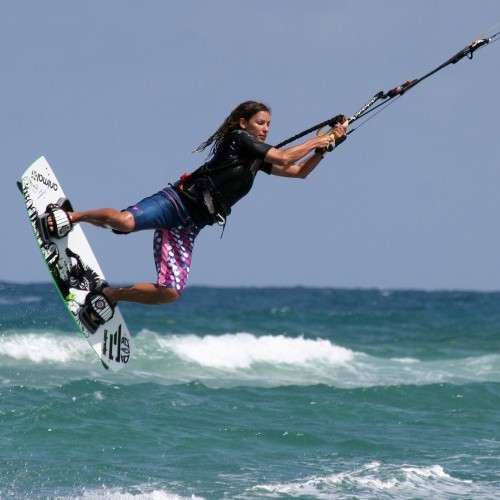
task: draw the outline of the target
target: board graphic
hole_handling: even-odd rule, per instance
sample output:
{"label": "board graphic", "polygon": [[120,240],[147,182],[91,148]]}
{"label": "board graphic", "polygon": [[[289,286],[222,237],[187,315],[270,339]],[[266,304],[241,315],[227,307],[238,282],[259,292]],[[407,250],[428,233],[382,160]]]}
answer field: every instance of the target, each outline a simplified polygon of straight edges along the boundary
{"label": "board graphic", "polygon": [[88,293],[96,288],[97,284],[105,278],[81,227],[77,224],[66,236],[60,239],[51,238],[45,241],[39,229],[38,218],[45,213],[48,204],[61,202],[65,196],[60,184],[46,159],[42,156],[25,171],[18,186],[24,198],[29,219],[44,260],[66,308],[80,330],[101,360],[105,367],[117,371],[124,367],[133,356],[133,343],[128,329],[118,307],[115,307],[113,317],[93,332],[80,317]]}

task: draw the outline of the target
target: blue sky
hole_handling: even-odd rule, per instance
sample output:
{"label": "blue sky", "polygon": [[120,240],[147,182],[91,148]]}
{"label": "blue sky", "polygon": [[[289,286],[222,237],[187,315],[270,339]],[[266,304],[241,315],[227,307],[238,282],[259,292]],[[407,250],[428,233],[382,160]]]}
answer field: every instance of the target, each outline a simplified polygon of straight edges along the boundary
{"label": "blue sky", "polygon": [[[272,107],[273,117],[269,142],[276,143],[337,113],[351,114],[375,94],[428,72],[500,21],[500,3],[496,0],[347,1],[259,0],[248,2],[229,0],[208,1],[52,0],[43,1],[0,1],[0,121],[3,211],[0,280],[22,282],[49,281],[32,235],[15,182],[33,160],[44,154],[76,208],[86,209],[110,206],[120,209],[156,191],[202,163],[206,156],[190,152],[212,133],[236,104],[249,98],[264,101]],[[500,141],[498,137],[500,109],[500,45],[494,44],[427,80],[356,132],[305,181],[259,175],[251,193],[235,207],[221,240],[219,227],[203,229],[196,244],[190,284],[221,286],[308,286],[500,290]],[[85,232],[110,283],[155,281],[151,232],[122,237],[86,225]]]}

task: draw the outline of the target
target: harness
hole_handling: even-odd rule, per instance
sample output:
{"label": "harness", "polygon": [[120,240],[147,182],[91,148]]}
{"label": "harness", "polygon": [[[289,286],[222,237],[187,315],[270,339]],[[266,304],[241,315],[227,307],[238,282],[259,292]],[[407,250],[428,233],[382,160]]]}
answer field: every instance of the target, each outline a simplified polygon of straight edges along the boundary
{"label": "harness", "polygon": [[261,169],[267,172],[268,168],[263,166],[265,155],[271,146],[260,142],[245,130],[235,130],[225,136],[210,159],[190,174],[185,173],[173,186],[185,201],[199,225],[210,225],[217,224],[224,227],[227,219],[231,212],[231,207],[250,191],[257,173]]}
{"label": "harness", "polygon": [[213,178],[213,174],[218,171],[227,169],[229,167],[221,167],[208,170],[204,165],[191,174],[185,173],[181,176],[180,180],[173,185],[183,192],[185,196],[194,202],[205,207],[211,219],[211,224],[215,223],[221,226],[225,227],[226,221],[231,212],[231,208],[221,192],[216,185]]}

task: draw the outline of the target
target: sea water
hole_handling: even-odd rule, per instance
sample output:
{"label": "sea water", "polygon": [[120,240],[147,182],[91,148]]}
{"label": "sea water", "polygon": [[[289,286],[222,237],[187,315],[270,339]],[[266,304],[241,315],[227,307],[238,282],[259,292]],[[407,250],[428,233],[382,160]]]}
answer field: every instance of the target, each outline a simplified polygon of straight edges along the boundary
{"label": "sea water", "polygon": [[135,340],[136,356],[118,375],[105,370],[69,317],[51,284],[27,285],[0,283],[0,498],[253,499],[267,498],[374,499],[454,498],[491,499],[500,496],[500,293],[316,289],[312,288],[220,288],[190,287],[175,305],[156,307],[126,304],[120,306]]}

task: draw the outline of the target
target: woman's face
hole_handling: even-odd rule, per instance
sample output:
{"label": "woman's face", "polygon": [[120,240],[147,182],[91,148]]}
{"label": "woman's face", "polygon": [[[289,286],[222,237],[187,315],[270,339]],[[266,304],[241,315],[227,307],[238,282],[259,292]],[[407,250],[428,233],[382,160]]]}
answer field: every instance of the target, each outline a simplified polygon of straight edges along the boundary
{"label": "woman's face", "polygon": [[255,137],[255,138],[261,142],[265,141],[268,133],[271,121],[271,117],[269,112],[265,111],[260,111],[255,114],[248,120],[241,118],[239,123],[241,129],[245,130]]}

